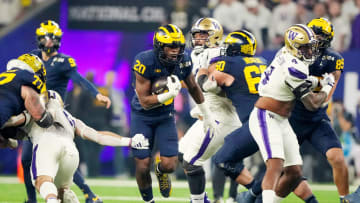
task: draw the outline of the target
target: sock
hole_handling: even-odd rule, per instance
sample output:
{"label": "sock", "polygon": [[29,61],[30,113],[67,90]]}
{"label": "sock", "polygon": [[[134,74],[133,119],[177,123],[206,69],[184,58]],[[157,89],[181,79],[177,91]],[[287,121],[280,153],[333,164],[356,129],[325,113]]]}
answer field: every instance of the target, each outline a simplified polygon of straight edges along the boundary
{"label": "sock", "polygon": [[58,201],[57,198],[50,198],[45,202],[48,203],[59,203],[59,199]]}
{"label": "sock", "polygon": [[90,187],[86,184],[84,179],[79,170],[80,169],[77,169],[74,174],[73,178],[73,182],[82,190],[85,196],[85,198],[89,198],[90,196],[90,198],[95,197],[95,194],[91,191]]}
{"label": "sock", "polygon": [[275,192],[272,190],[263,190],[262,194],[263,202],[270,203],[274,203],[275,197]]}
{"label": "sock", "polygon": [[153,202],[153,192],[151,187],[144,189],[139,189],[140,192],[142,197],[145,202],[149,202],[151,203],[152,200]]}
{"label": "sock", "polygon": [[311,195],[311,196],[306,199],[305,198],[305,203],[318,203],[318,202],[315,196],[313,195]]}
{"label": "sock", "polygon": [[254,185],[255,181],[253,180],[252,182],[246,185],[244,185],[248,190]]}
{"label": "sock", "polygon": [[[45,181],[47,182],[43,182],[40,187],[39,190],[40,195],[45,199],[51,194],[55,195],[57,198],[58,192],[56,187],[53,182],[49,182]],[[51,199],[50,197],[49,199]]]}
{"label": "sock", "polygon": [[205,192],[204,192],[201,194],[195,195],[191,194],[191,202],[194,203],[202,203],[204,202]]}
{"label": "sock", "polygon": [[230,179],[230,185],[229,194],[229,198],[231,198],[236,199],[237,193],[238,183],[232,179]]}
{"label": "sock", "polygon": [[205,189],[205,184],[206,182],[205,177],[205,173],[197,173],[197,174],[190,175],[192,174],[187,174],[187,178],[190,190],[190,193],[194,195],[200,195],[204,193]]}
{"label": "sock", "polygon": [[274,201],[272,202],[276,203],[280,203],[284,198],[279,196],[275,194]]}
{"label": "sock", "polygon": [[214,167],[212,178],[212,182],[213,194],[215,200],[220,199],[222,199],[224,191],[225,182],[226,178],[223,171],[219,168],[218,167]]}
{"label": "sock", "polygon": [[252,186],[250,191],[256,196],[260,195],[262,192],[262,186],[261,188],[262,181],[256,180]]}

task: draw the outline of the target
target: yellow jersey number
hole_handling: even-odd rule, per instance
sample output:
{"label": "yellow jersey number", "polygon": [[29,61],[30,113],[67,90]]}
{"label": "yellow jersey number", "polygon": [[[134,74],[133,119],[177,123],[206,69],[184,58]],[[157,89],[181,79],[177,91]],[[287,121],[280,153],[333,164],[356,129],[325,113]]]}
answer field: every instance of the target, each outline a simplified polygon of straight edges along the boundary
{"label": "yellow jersey number", "polygon": [[0,85],[2,85],[6,84],[10,82],[15,78],[16,74],[17,73],[7,72],[3,72],[5,73],[1,73],[0,76]]}
{"label": "yellow jersey number", "polygon": [[336,70],[343,70],[344,66],[344,59],[338,59],[336,62]]}
{"label": "yellow jersey number", "polygon": [[141,63],[139,60],[136,60],[136,64],[134,66],[134,70],[142,75],[143,75],[146,69],[146,66],[142,64]]}
{"label": "yellow jersey number", "polygon": [[70,66],[71,67],[75,67],[76,65],[75,60],[72,58],[68,58],[68,59]]}
{"label": "yellow jersey number", "polygon": [[251,66],[246,66],[243,71],[244,73],[245,79],[247,83],[249,91],[252,94],[258,94],[258,90],[256,87],[256,86],[260,81],[261,77],[260,76],[254,77],[253,78],[252,73],[259,74],[261,75],[265,70],[267,66],[265,65],[249,65]]}

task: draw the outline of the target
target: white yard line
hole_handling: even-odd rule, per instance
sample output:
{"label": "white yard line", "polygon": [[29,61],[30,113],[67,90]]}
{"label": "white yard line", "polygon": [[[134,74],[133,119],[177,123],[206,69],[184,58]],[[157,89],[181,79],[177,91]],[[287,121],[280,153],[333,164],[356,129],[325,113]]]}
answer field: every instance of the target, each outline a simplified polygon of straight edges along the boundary
{"label": "white yard line", "polygon": [[[134,180],[112,179],[88,179],[87,177],[86,181],[89,185],[93,186],[112,187],[137,187],[136,181]],[[311,188],[316,191],[336,191],[336,186],[333,184],[311,184]],[[17,177],[14,177],[0,176],[0,185],[3,184],[18,184],[19,182]],[[188,183],[185,181],[173,181],[172,184],[174,188],[188,188]],[[354,191],[358,186],[354,185],[350,187],[350,191]],[[211,189],[212,187],[211,182],[207,182],[207,189]],[[154,188],[158,187],[158,183],[157,185],[155,180],[153,186]],[[123,197],[118,197],[121,198]]]}

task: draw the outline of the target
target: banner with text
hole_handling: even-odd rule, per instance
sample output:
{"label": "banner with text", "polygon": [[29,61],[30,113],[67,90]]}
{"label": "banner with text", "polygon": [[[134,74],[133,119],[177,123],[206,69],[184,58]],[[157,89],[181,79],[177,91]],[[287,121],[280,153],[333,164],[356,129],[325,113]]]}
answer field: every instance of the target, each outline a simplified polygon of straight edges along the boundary
{"label": "banner with text", "polygon": [[70,0],[68,3],[68,28],[73,29],[100,30],[110,30],[133,31],[152,31],[165,22],[167,18],[166,13],[168,2],[167,0],[150,0],[152,1],[144,0]]}

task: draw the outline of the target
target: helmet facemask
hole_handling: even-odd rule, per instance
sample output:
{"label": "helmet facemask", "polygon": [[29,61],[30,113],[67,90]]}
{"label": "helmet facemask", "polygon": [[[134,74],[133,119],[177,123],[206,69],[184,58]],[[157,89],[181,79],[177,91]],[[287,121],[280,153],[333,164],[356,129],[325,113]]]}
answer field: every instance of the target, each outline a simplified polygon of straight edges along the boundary
{"label": "helmet facemask", "polygon": [[[58,50],[61,44],[61,42],[60,44],[61,38],[56,36],[52,34],[45,34],[47,35],[39,36],[37,37],[38,47],[40,49],[46,53],[46,54],[50,54]],[[47,46],[47,44],[51,43],[50,40],[51,40],[53,45],[51,46]]]}
{"label": "helmet facemask", "polygon": [[[223,29],[219,22],[216,20],[212,18],[200,18],[200,19],[196,21],[192,27],[190,32],[191,34],[191,44],[194,49],[197,46],[203,46],[203,48],[211,48],[220,46],[222,41],[223,33]],[[208,35],[203,44],[204,45],[196,45],[196,39],[194,39],[196,33],[201,33],[206,34]]]}

